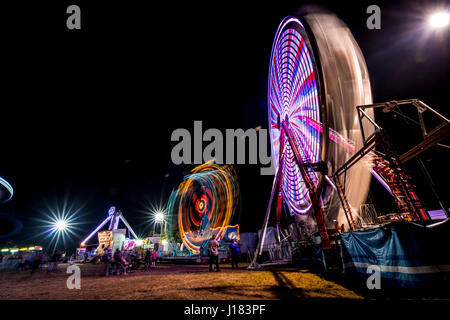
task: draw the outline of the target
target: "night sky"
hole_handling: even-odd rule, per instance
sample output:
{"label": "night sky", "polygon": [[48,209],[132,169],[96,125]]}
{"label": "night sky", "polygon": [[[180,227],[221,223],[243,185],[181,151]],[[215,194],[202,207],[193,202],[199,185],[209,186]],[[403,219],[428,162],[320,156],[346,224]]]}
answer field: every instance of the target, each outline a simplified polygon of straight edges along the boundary
{"label": "night sky", "polygon": [[[220,1],[155,4],[133,1],[33,1],[2,5],[1,29],[2,33],[2,145],[0,161],[0,175],[11,183],[15,192],[13,200],[0,206],[3,222],[0,244],[46,244],[34,236],[40,229],[35,219],[64,201],[80,209],[81,232],[72,240],[75,245],[102,220],[111,204],[119,207],[138,234],[146,234],[150,230],[148,220],[142,212],[146,203],[165,203],[172,189],[177,186],[189,167],[172,165],[169,154],[175,143],[170,141],[171,132],[180,127],[193,132],[193,120],[202,120],[204,131],[208,128],[267,128],[267,78],[272,41],[280,20],[307,2],[297,1],[279,1],[246,3]],[[435,34],[424,40],[420,29],[421,19],[440,2],[430,1],[360,1],[356,4],[345,1],[317,2],[336,13],[350,28],[366,58],[376,102],[413,98],[419,98],[448,117],[448,34]],[[241,232],[260,229],[270,193],[272,176],[259,176],[259,165],[239,165],[237,169],[241,191]],[[448,149],[438,147],[423,155],[443,199],[448,196]],[[385,121],[381,115],[377,120],[386,128],[401,152],[419,141],[421,131],[399,119]],[[407,166],[417,182],[419,195],[430,209],[439,208],[414,162]],[[66,30],[66,9],[69,4],[79,4],[82,11],[82,31]],[[381,6],[381,30],[368,30],[366,9],[371,3]],[[5,221],[18,220],[24,226],[19,233],[5,237],[9,230]],[[381,209],[391,210],[377,185],[372,191]]]}

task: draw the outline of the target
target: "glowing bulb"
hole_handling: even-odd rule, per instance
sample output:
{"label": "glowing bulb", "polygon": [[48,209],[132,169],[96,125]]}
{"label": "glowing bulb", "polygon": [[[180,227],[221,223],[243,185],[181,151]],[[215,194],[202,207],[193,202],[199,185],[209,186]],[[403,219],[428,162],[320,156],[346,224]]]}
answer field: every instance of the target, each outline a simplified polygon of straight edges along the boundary
{"label": "glowing bulb", "polygon": [[55,229],[59,231],[63,231],[65,228],[66,230],[67,224],[65,220],[59,220],[57,221],[56,221],[55,225]]}
{"label": "glowing bulb", "polygon": [[164,221],[164,213],[160,212],[156,212],[154,217],[155,221],[155,222],[160,223]]}
{"label": "glowing bulb", "polygon": [[439,29],[448,26],[450,19],[450,15],[449,13],[444,11],[445,12],[437,12],[431,15],[429,19],[429,23],[432,28]]}

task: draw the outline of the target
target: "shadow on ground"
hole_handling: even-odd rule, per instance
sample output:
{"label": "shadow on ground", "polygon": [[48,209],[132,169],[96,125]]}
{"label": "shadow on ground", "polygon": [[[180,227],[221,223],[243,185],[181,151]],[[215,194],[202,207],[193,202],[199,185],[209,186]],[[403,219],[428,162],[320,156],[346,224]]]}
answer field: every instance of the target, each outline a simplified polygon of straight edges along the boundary
{"label": "shadow on ground", "polygon": [[[425,290],[416,290],[404,288],[385,288],[369,290],[364,280],[347,277],[343,272],[335,271],[323,272],[316,269],[310,269],[288,265],[280,265],[261,268],[261,270],[270,271],[273,275],[279,285],[271,288],[279,299],[295,299],[310,298],[312,293],[325,293],[325,290],[317,288],[306,290],[296,287],[291,280],[287,278],[285,274],[292,273],[297,273],[314,274],[324,280],[329,281],[355,293],[360,296],[366,299],[377,300],[428,299],[439,299],[450,300],[450,292],[444,289],[440,290],[436,288]],[[334,295],[331,291],[326,291],[327,295]],[[334,296],[339,299],[339,294]]]}

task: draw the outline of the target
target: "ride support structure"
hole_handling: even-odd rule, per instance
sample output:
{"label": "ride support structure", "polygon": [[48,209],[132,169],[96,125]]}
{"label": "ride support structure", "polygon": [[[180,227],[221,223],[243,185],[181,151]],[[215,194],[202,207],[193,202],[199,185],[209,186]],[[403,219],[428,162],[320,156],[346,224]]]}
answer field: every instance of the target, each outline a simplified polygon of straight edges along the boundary
{"label": "ride support structure", "polygon": [[[356,227],[351,215],[351,211],[346,198],[345,191],[340,182],[340,176],[359,161],[366,157],[373,164],[373,169],[385,182],[388,186],[397,206],[399,213],[410,216],[411,220],[429,220],[430,218],[426,209],[417,196],[416,189],[411,177],[404,168],[404,163],[416,157],[418,162],[422,164],[422,168],[436,198],[446,214],[448,218],[449,216],[447,207],[443,204],[434,188],[434,184],[431,177],[418,156],[423,152],[433,146],[440,144],[441,141],[450,136],[450,121],[428,106],[418,99],[411,99],[407,100],[394,101],[361,106],[357,107],[362,137],[364,144],[362,148],[358,151],[334,173],[332,177],[338,189],[338,194],[351,230]],[[395,149],[385,130],[378,125],[364,110],[368,108],[383,108],[384,113],[394,113],[403,117],[406,116],[395,109],[402,105],[411,105],[416,107],[418,112],[419,121],[417,122],[408,117],[408,120],[411,120],[420,125],[423,137],[423,141],[400,156],[397,154]],[[443,122],[428,133],[423,117],[423,113],[428,110]],[[363,119],[367,119],[376,129],[370,136],[366,137],[362,123]]]}
{"label": "ride support structure", "polygon": [[130,235],[133,235],[135,239],[139,239],[125,218],[120,210],[117,210],[114,206],[109,209],[107,218],[100,223],[81,243],[81,246],[85,246],[88,241],[104,226],[109,222],[110,222],[110,224],[108,228],[108,230],[115,230],[117,229],[119,224],[119,220],[121,220],[129,231]]}
{"label": "ride support structure", "polygon": [[281,192],[281,187],[283,174],[283,163],[284,151],[288,144],[292,150],[297,164],[302,176],[304,182],[308,190],[309,198],[312,204],[313,212],[318,228],[324,249],[330,249],[330,241],[327,230],[319,191],[314,184],[312,174],[314,174],[314,170],[323,166],[323,163],[312,163],[304,161],[302,156],[302,152],[296,137],[291,131],[288,119],[286,118],[281,125],[280,154],[280,159],[278,169],[273,182],[272,190],[263,225],[262,231],[262,235],[259,240],[255,254],[251,263],[248,268],[253,269],[258,268],[257,259],[262,253],[266,233],[274,196],[278,194],[277,201],[277,206],[276,215],[278,239],[280,240],[281,206],[283,199]]}

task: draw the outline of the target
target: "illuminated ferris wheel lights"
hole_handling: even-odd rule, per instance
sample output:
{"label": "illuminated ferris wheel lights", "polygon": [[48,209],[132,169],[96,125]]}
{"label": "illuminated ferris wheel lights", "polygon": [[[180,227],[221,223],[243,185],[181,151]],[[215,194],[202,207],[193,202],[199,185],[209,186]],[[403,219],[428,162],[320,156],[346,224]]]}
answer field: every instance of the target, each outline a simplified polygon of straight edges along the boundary
{"label": "illuminated ferris wheel lights", "polygon": [[434,29],[442,29],[448,26],[450,21],[450,16],[449,12],[445,11],[440,11],[442,12],[438,12],[431,14],[428,20],[429,26]]}
{"label": "illuminated ferris wheel lights", "polygon": [[[282,180],[281,191],[292,213],[297,214],[305,214],[311,209],[311,201],[308,196],[308,192],[295,159],[293,146],[285,142],[283,150],[279,150],[281,146],[280,139],[289,131],[295,147],[303,161],[314,163],[320,159],[320,143],[321,135],[315,124],[321,123],[320,112],[320,90],[317,80],[317,69],[303,24],[296,18],[290,17],[281,24],[276,36],[272,50],[269,79],[269,128],[271,128],[272,154],[275,161],[275,168],[282,167]],[[314,173],[308,173],[315,185],[318,179]],[[282,127],[288,131],[282,131]]]}

